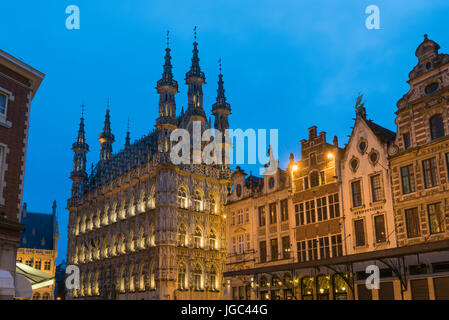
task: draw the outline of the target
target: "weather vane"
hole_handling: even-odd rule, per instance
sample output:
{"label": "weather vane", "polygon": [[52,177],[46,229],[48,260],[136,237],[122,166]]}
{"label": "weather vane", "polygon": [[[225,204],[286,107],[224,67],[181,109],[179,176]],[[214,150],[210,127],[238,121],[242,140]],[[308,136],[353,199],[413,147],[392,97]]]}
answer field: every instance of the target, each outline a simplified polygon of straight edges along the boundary
{"label": "weather vane", "polygon": [[82,111],[82,119],[84,116],[84,106],[85,108],[84,104],[81,105]]}
{"label": "weather vane", "polygon": [[221,56],[218,61],[219,65],[219,71],[221,75],[222,72],[222,61]]}
{"label": "weather vane", "polygon": [[169,48],[169,35],[170,31],[168,29],[167,31],[167,48]]}
{"label": "weather vane", "polygon": [[195,26],[194,29],[194,38],[196,42],[197,39],[197,26]]}

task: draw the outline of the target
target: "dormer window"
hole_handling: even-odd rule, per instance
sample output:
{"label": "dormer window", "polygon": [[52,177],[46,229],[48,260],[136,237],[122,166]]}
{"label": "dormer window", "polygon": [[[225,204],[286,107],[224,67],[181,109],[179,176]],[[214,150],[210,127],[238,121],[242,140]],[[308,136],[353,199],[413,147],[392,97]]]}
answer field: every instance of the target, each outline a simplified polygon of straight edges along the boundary
{"label": "dormer window", "polygon": [[427,94],[431,94],[435,92],[439,87],[439,84],[436,82],[429,84],[425,89],[425,93]]}

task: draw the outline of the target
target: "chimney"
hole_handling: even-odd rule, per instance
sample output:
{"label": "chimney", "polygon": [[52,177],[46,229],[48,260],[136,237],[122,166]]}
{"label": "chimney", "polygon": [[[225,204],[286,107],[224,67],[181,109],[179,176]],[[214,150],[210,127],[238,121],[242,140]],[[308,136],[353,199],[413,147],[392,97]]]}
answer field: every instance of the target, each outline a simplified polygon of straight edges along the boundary
{"label": "chimney", "polygon": [[308,129],[309,131],[309,140],[311,140],[315,138],[316,138],[317,134],[317,126],[313,126]]}

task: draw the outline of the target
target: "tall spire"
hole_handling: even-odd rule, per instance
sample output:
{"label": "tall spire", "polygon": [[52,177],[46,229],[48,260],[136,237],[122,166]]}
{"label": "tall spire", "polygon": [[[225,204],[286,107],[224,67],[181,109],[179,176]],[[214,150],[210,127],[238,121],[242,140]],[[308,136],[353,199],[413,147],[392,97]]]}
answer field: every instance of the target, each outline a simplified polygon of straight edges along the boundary
{"label": "tall spire", "polygon": [[172,126],[176,124],[176,113],[175,94],[178,93],[178,85],[177,81],[173,79],[173,76],[169,43],[169,31],[167,31],[167,47],[165,50],[166,52],[164,60],[165,60],[163,68],[162,78],[157,82],[157,86],[156,88],[160,96],[159,101],[159,117],[156,121],[156,125],[162,125],[167,124]]}
{"label": "tall spire", "polygon": [[176,90],[177,92],[178,86],[177,81],[173,79],[172,67],[171,60],[171,56],[170,54],[171,50],[169,47],[169,31],[167,31],[167,46],[165,50],[166,52],[164,59],[165,60],[163,68],[162,78],[157,82],[157,89],[158,89],[163,86],[170,86],[177,89]]}
{"label": "tall spire", "polygon": [[189,78],[193,77],[197,77],[203,80],[203,83],[205,80],[205,76],[203,72],[202,73],[199,64],[200,58],[199,60],[198,51],[198,47],[197,49],[198,44],[196,40],[197,40],[197,26],[195,26],[194,31],[194,36],[193,49],[192,51],[193,55],[191,61],[192,62],[190,70],[186,73],[186,81],[188,77]]}
{"label": "tall spire", "polygon": [[104,126],[103,132],[99,135],[99,140],[101,143],[100,156],[100,160],[104,161],[109,160],[112,154],[112,144],[115,140],[115,138],[111,131],[110,115],[109,114],[110,110],[109,109],[109,100],[108,98],[108,103],[106,111]]}
{"label": "tall spire", "polygon": [[126,136],[125,145],[125,149],[128,149],[130,146],[130,138],[129,123],[129,117],[128,119],[127,129]]}
{"label": "tall spire", "polygon": [[185,80],[188,87],[188,107],[186,113],[187,119],[186,117],[187,124],[192,118],[192,116],[203,123],[207,122],[206,115],[203,108],[203,94],[202,87],[205,83],[205,77],[204,73],[200,69],[197,44],[196,37],[197,26],[196,25],[194,29],[195,39],[193,45],[193,55],[191,60],[192,62],[190,69],[186,74],[186,78]]}
{"label": "tall spire", "polygon": [[85,180],[87,179],[86,166],[86,155],[89,151],[89,147],[85,140],[84,119],[84,105],[82,105],[82,114],[79,125],[78,134],[76,141],[72,145],[72,150],[74,151],[73,166],[73,170],[70,177],[73,182],[72,185],[72,198],[78,198],[81,196]]}
{"label": "tall spire", "polygon": [[228,151],[232,145],[227,134],[227,129],[229,129],[229,123],[228,118],[231,113],[231,108],[230,104],[226,101],[222,70],[221,57],[218,61],[219,65],[218,86],[217,93],[216,103],[213,104],[212,109],[212,113],[215,117],[214,128],[219,131],[223,134],[222,151],[222,162],[227,168],[229,165],[229,155]]}
{"label": "tall spire", "polygon": [[223,78],[221,61],[221,57],[218,62],[219,62],[219,66],[218,85],[216,102],[213,106],[212,110],[214,110],[222,108],[227,109],[230,111],[230,104],[226,102],[225,92]]}

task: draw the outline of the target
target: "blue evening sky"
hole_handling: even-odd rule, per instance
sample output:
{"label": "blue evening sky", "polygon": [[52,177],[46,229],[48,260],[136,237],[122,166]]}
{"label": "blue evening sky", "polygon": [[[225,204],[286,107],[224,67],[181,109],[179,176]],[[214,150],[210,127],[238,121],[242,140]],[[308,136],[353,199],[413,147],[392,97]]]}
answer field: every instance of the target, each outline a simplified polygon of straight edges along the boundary
{"label": "blue evening sky", "polygon": [[[157,115],[158,96],[154,88],[162,70],[166,31],[170,30],[175,79],[180,83],[180,92],[176,99],[178,112],[187,103],[184,76],[190,65],[194,25],[198,26],[200,64],[206,75],[204,94],[205,109],[208,114],[215,99],[218,68],[217,59],[222,56],[224,78],[227,97],[232,107],[231,128],[278,128],[280,164],[284,169],[291,151],[299,158],[300,140],[307,137],[307,128],[316,124],[319,131],[326,131],[330,142],[336,134],[342,146],[346,143],[354,115],[353,105],[359,91],[365,94],[368,116],[385,127],[395,130],[394,117],[397,102],[408,89],[408,74],[417,61],[414,52],[426,33],[442,47],[441,52],[449,53],[449,37],[448,30],[449,2],[445,0],[422,1],[412,0],[329,1],[239,0],[176,1],[172,0],[95,1],[78,0],[3,1],[0,23],[2,49],[47,74],[32,104],[24,192],[24,199],[30,211],[51,212],[52,200],[57,199],[60,234],[58,262],[66,256],[68,215],[65,202],[70,195],[72,162],[71,145],[76,138],[82,103],[86,105],[85,111],[87,138],[91,151],[88,155],[88,167],[100,157],[98,135],[102,130],[107,99],[110,98],[112,129],[116,137],[114,152],[123,147],[128,117],[130,118],[132,139],[139,138],[153,129]],[[372,3],[380,8],[380,30],[368,30],[365,26],[365,8]],[[81,13],[81,30],[67,30],[65,8],[73,4],[79,6]]]}

